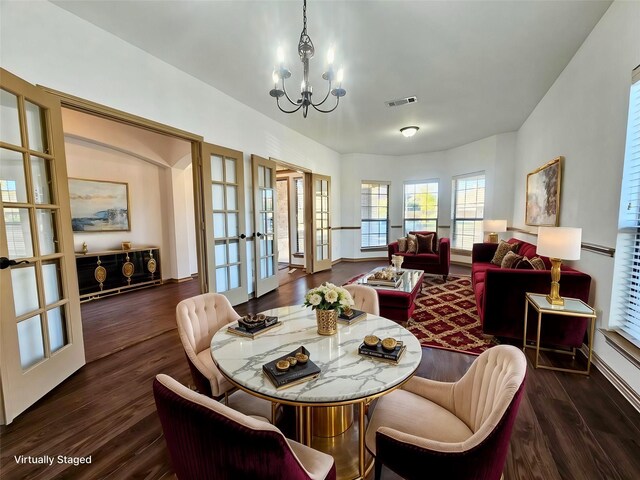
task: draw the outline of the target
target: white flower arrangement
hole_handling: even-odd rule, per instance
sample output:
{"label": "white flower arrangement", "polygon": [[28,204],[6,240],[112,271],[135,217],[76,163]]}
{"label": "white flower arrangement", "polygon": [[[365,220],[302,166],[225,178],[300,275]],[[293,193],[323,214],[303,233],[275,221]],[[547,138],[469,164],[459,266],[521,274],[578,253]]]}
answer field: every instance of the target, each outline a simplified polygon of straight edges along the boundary
{"label": "white flower arrangement", "polygon": [[343,288],[327,282],[316,288],[309,290],[305,296],[304,306],[310,306],[314,310],[336,310],[340,315],[346,308],[354,305],[353,299],[348,291]]}

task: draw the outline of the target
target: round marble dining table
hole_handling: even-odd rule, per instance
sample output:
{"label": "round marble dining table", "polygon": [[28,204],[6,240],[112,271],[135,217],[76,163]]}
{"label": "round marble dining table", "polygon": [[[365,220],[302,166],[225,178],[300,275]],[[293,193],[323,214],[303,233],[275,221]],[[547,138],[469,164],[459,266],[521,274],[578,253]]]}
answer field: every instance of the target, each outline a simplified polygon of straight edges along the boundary
{"label": "round marble dining table", "polygon": [[[420,363],[422,356],[421,344],[412,333],[395,322],[376,315],[367,314],[367,318],[351,325],[339,324],[337,334],[330,336],[318,335],[314,310],[300,306],[289,306],[261,312],[271,316],[277,316],[282,325],[253,339],[228,333],[226,328],[220,329],[211,340],[211,355],[218,368],[233,384],[249,393],[277,402],[296,406],[300,425],[308,425],[300,430],[301,442],[311,445],[310,407],[332,407],[359,403],[359,477],[365,478],[364,442],[365,406],[374,398],[398,388],[414,374]],[[264,364],[290,353],[303,345],[310,353],[310,358],[321,370],[318,378],[277,390],[261,370]],[[366,336],[372,334],[381,338],[392,337],[404,343],[406,350],[396,365],[358,354],[358,347]]]}

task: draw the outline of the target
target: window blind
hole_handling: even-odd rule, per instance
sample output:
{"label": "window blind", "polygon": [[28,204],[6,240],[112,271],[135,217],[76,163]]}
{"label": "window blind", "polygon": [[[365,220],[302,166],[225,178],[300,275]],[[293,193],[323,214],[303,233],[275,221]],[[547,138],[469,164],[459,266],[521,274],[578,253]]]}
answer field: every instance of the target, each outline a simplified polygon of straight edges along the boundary
{"label": "window blind", "polygon": [[388,230],[389,182],[363,182],[361,185],[361,248],[386,246],[388,242]]}
{"label": "window blind", "polygon": [[482,242],[483,234],[483,226],[485,195],[485,176],[484,172],[475,173],[457,176],[453,178],[453,225],[452,244],[453,248],[468,250],[472,250],[473,244],[477,242]]}
{"label": "window blind", "polygon": [[439,180],[416,181],[404,182],[403,218],[404,230],[405,235],[410,231],[437,231],[438,210]]}
{"label": "window blind", "polygon": [[617,250],[619,257],[616,262],[614,277],[614,288],[618,300],[612,303],[618,312],[613,312],[613,323],[617,331],[636,345],[640,347],[640,66],[633,71],[633,80],[630,96],[624,166],[619,219],[618,248]]}

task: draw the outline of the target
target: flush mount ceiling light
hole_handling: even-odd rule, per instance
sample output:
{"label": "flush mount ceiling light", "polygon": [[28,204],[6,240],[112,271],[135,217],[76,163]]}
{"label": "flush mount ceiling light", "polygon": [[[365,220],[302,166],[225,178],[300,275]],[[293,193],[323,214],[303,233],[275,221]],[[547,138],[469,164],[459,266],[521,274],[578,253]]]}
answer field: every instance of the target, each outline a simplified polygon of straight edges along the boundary
{"label": "flush mount ceiling light", "polygon": [[[327,57],[328,69],[321,77],[328,82],[328,90],[323,100],[317,103],[312,103],[312,87],[309,83],[308,79],[310,59],[314,56],[315,50],[312,42],[307,33],[306,0],[304,0],[303,9],[303,26],[298,45],[298,54],[303,65],[303,79],[301,85],[301,97],[294,101],[289,97],[285,87],[285,80],[291,76],[291,72],[284,65],[284,56],[282,49],[278,48],[278,66],[274,68],[273,75],[274,88],[269,92],[272,97],[276,98],[278,108],[285,113],[294,113],[301,109],[306,119],[309,106],[322,113],[330,113],[338,107],[340,97],[346,96],[346,90],[342,89],[343,70],[339,69],[336,75],[333,70],[334,50],[329,50]],[[326,110],[318,108],[327,101],[330,94],[337,98],[333,108]],[[286,110],[281,107],[279,101],[283,95],[295,108],[291,110]],[[332,89],[332,83],[335,79],[339,86]],[[281,88],[278,88],[278,81],[282,81]]]}
{"label": "flush mount ceiling light", "polygon": [[419,127],[415,126],[408,126],[400,129],[400,131],[404,137],[411,137],[415,135],[419,129]]}

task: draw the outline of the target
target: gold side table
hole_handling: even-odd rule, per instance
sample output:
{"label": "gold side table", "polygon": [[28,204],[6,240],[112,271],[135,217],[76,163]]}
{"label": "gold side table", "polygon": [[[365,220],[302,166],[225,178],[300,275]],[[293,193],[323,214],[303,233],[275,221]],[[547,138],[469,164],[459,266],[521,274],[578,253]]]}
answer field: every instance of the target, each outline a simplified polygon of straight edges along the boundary
{"label": "gold side table", "polygon": [[[536,352],[534,366],[537,368],[575,373],[589,375],[592,357],[594,335],[595,329],[596,314],[594,309],[579,299],[564,297],[564,305],[551,305],[547,300],[545,294],[526,293],[523,341],[523,351],[527,348],[535,348]],[[539,354],[541,349],[540,344],[542,318],[543,314],[552,314],[578,318],[586,318],[590,319],[590,324],[588,350],[587,366],[586,370],[581,370],[539,365]],[[535,345],[527,345],[527,328],[529,304],[538,312],[536,341]]]}

